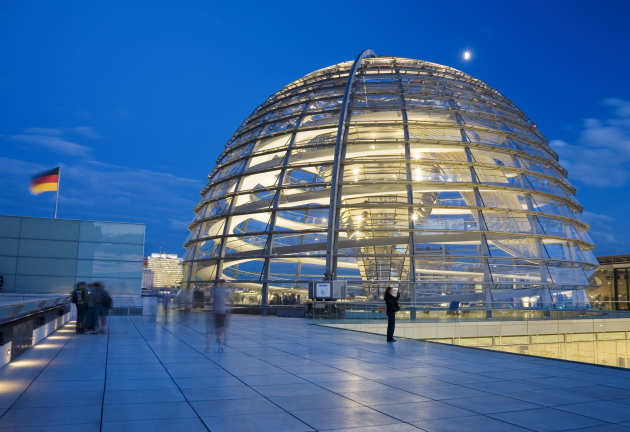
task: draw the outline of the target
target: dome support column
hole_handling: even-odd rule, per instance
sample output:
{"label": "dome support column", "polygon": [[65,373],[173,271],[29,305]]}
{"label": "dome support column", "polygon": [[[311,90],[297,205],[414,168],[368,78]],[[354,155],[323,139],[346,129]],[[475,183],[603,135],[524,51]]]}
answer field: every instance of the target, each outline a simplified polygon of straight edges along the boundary
{"label": "dome support column", "polygon": [[341,163],[345,156],[346,140],[350,115],[348,113],[356,71],[361,65],[364,58],[376,57],[375,53],[370,49],[364,49],[357,57],[350,70],[344,93],[339,119],[335,147],[334,159],[332,173],[327,235],[327,241],[326,260],[324,278],[328,280],[333,280],[336,276],[336,268],[337,254],[336,250],[338,237],[337,230],[338,208],[341,200],[340,185],[343,180],[343,176],[340,169]]}
{"label": "dome support column", "polygon": [[485,208],[479,189],[480,182],[474,167],[474,158],[469,146],[470,140],[464,127],[465,123],[453,98],[449,99],[450,108],[455,112],[456,121],[460,127],[460,132],[464,145],[464,149],[473,185],[473,193],[475,201],[476,213],[480,234],[480,248],[479,253],[481,260],[481,265],[483,272],[483,286],[482,290],[484,297],[484,302],[487,309],[487,315],[491,317],[491,310],[493,306],[492,290],[495,286],[488,260],[490,253],[486,234],[488,228],[481,208]]}
{"label": "dome support column", "polygon": [[[552,306],[551,301],[550,281],[551,277],[545,260],[545,256],[549,256],[543,242],[540,237],[536,237],[535,242],[536,242],[537,252],[540,259],[540,269],[541,285],[543,285],[543,306],[546,308],[551,309]],[[538,228],[539,226],[544,235],[544,229],[537,216],[530,212],[535,212],[531,193],[525,193],[525,197],[528,213],[527,218],[532,228],[532,233],[538,234]],[[523,190],[527,190],[526,183],[527,180],[522,171],[518,176],[520,186]],[[522,168],[520,161],[515,155],[512,155],[515,167],[522,170]]]}
{"label": "dome support column", "polygon": [[262,273],[261,306],[268,306],[268,285],[270,266],[270,262],[272,251],[273,232],[275,231],[277,216],[279,199],[283,189],[284,179],[286,175],[287,167],[292,150],[294,146],[295,139],[303,118],[309,106],[309,101],[305,101],[304,106],[294,128],[284,157],[282,163],[281,169],[277,181],[277,188],[272,203],[272,211],[268,226],[268,236],[265,245],[265,255],[263,269]]}
{"label": "dome support column", "polygon": [[410,312],[410,317],[412,320],[416,319],[416,271],[415,252],[416,246],[414,234],[415,224],[413,217],[415,212],[413,194],[411,160],[410,142],[408,124],[408,119],[402,77],[398,65],[394,63],[395,72],[399,82],[401,109],[403,124],[405,151],[405,160],[407,187],[408,221],[409,233],[408,248],[409,268],[410,296],[411,307]]}

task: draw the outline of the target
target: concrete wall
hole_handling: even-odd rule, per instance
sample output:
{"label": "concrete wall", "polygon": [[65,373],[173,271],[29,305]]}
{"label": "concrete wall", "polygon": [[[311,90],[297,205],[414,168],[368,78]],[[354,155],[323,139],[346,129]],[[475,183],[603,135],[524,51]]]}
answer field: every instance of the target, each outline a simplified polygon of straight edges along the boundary
{"label": "concrete wall", "polygon": [[139,295],[141,290],[142,264],[144,252],[145,224],[135,224],[40,218],[0,216],[0,274],[5,280],[0,292],[19,293],[69,293],[77,281],[101,281],[112,295]]}

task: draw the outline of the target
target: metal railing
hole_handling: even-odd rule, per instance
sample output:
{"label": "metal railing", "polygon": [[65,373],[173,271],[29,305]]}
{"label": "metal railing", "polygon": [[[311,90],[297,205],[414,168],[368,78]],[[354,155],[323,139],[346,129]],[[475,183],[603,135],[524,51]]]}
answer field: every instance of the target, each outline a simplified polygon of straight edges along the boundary
{"label": "metal railing", "polygon": [[[444,307],[444,303],[429,302],[425,303],[416,302],[415,306],[410,303],[400,302],[401,309],[396,315],[397,320],[404,321],[471,321],[494,320],[547,320],[592,318],[630,318],[630,302],[600,302],[588,305],[554,305],[548,308],[530,308],[516,307],[510,302],[495,302],[490,305],[478,306],[462,306],[450,305]],[[383,302],[350,302],[318,301],[305,304],[305,316],[318,320],[383,320],[387,318]]]}
{"label": "metal railing", "polygon": [[24,295],[2,294],[0,297],[0,325],[49,308],[70,303],[70,296],[66,295],[53,295],[49,296],[35,295]]}

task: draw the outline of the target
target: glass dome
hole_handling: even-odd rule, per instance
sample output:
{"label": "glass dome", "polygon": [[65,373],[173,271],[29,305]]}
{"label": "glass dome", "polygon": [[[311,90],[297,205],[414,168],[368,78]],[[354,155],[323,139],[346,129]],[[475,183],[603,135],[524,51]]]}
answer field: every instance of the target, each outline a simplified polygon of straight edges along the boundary
{"label": "glass dome", "polygon": [[382,298],[383,289],[393,284],[400,289],[403,299],[421,307],[443,306],[454,300],[466,305],[529,307],[585,303],[584,288],[596,264],[587,225],[578,218],[582,210],[558,158],[534,123],[507,98],[483,82],[453,68],[424,61],[395,57],[376,57],[367,49],[354,61],[345,62],[310,73],[273,94],[242,123],[219,156],[204,188],[186,242],[185,277],[189,287],[206,285],[220,277],[235,286],[238,302],[268,304],[287,298],[305,300],[310,280],[335,279],[348,280],[348,298],[356,301]]}

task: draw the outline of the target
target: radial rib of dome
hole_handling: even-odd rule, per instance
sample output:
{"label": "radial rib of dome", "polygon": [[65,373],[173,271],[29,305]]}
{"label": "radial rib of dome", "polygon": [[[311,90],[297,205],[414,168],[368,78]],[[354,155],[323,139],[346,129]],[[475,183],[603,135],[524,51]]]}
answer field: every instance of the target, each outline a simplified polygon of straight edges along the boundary
{"label": "radial rib of dome", "polygon": [[[292,291],[306,297],[307,281],[327,277],[347,280],[349,296],[357,300],[381,297],[383,288],[393,284],[399,287],[404,297],[418,304],[431,305],[455,300],[475,304],[509,305],[526,298],[551,303],[588,285],[588,277],[596,264],[586,226],[579,218],[581,209],[556,155],[533,123],[509,100],[484,83],[457,70],[437,64],[396,57],[363,58],[348,97],[347,133],[341,140],[343,157],[338,164],[339,177],[335,227],[329,226],[334,155],[344,91],[353,62],[345,62],[309,74],[272,95],[243,122],[220,155],[204,189],[185,245],[188,282],[202,284],[222,277],[237,286],[242,302],[264,302]],[[335,235],[334,250],[327,255],[328,236]],[[327,259],[331,262],[332,274],[326,274]]]}

